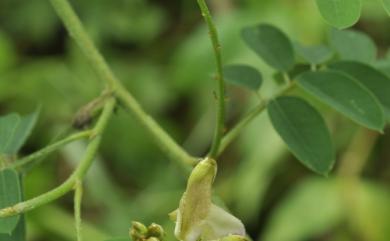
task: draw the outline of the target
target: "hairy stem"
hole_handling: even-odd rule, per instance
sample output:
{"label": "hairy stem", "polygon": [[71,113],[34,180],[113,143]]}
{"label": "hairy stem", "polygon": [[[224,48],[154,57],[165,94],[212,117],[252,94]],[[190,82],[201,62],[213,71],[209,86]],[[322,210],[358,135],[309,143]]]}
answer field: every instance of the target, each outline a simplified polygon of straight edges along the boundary
{"label": "hairy stem", "polygon": [[84,131],[77,133],[73,134],[61,140],[43,148],[43,149],[37,151],[27,156],[20,159],[9,165],[9,167],[14,168],[19,168],[27,164],[28,164],[37,159],[45,156],[51,153],[68,144],[77,140],[88,138],[91,135],[92,131],[90,130],[86,130],[88,131]]}
{"label": "hairy stem", "polygon": [[103,132],[107,125],[108,121],[112,114],[116,103],[115,99],[112,98],[107,101],[105,105],[102,113],[97,123],[92,131],[92,138],[87,147],[86,153],[85,154],[79,165],[67,180],[63,183],[57,187],[39,196],[34,198],[14,205],[6,208],[0,209],[0,218],[5,217],[17,215],[28,211],[53,201],[64,195],[70,191],[74,188],[77,180],[81,180],[85,175],[87,171],[91,165],[96,154],[98,148],[100,144]]}
{"label": "hairy stem", "polygon": [[193,164],[197,162],[196,158],[192,157],[167,134],[155,120],[143,110],[140,104],[136,100],[123,86],[113,73],[103,57],[97,49],[86,32],[81,22],[67,0],[51,0],[52,5],[63,22],[70,35],[79,46],[81,50],[91,64],[92,67],[102,80],[106,82],[109,91],[116,95],[128,110],[133,114],[135,118],[153,138],[164,152],[175,161],[180,163]]}
{"label": "hairy stem", "polygon": [[244,116],[226,135],[222,138],[221,145],[218,151],[218,155],[222,154],[222,153],[226,148],[242,131],[252,120],[260,114],[266,109],[269,102],[269,100],[276,98],[285,94],[295,87],[295,83],[291,81],[290,83],[268,99],[262,99],[260,103],[251,111]]}
{"label": "hairy stem", "polygon": [[217,110],[216,125],[214,136],[211,148],[209,154],[210,157],[214,158],[217,156],[221,141],[224,134],[225,112],[225,85],[224,81],[222,61],[221,50],[221,46],[219,40],[217,31],[212,19],[210,12],[207,5],[204,0],[197,0],[198,4],[200,8],[202,15],[208,26],[209,32],[210,37],[214,51],[216,61],[217,69],[217,74],[216,79],[218,83],[218,95]]}
{"label": "hairy stem", "polygon": [[81,224],[82,226],[81,211],[81,207],[83,191],[82,182],[81,180],[76,180],[75,186],[74,201],[74,209],[75,225],[77,241],[82,241],[82,229]]}

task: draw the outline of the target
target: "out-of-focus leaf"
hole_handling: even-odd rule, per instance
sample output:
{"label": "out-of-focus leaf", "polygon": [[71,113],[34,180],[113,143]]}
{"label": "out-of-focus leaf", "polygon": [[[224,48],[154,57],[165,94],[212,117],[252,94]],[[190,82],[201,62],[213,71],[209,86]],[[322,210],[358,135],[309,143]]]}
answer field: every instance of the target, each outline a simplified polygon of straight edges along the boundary
{"label": "out-of-focus leaf", "polygon": [[0,31],[0,72],[1,72],[12,66],[12,64],[14,64],[16,57],[16,52],[11,40],[10,40],[6,34]]}
{"label": "out-of-focus leaf", "polygon": [[330,43],[333,48],[338,52],[339,56],[342,60],[350,60],[368,63],[372,63],[375,59],[377,55],[377,49],[375,44],[371,38],[367,35],[362,32],[351,30],[337,30],[333,29],[330,34]]}
{"label": "out-of-focus leaf", "polygon": [[25,116],[21,116],[13,113],[0,118],[0,153],[5,154],[16,154],[25,142],[30,134],[37,120],[39,111],[37,111]]}
{"label": "out-of-focus leaf", "polygon": [[293,189],[275,209],[268,223],[264,235],[258,240],[265,241],[297,241],[306,240],[322,234],[329,230],[340,222],[343,216],[343,205],[341,197],[341,192],[337,181],[330,179],[323,179],[311,178],[304,181]]}
{"label": "out-of-focus leaf", "polygon": [[[5,169],[0,172],[0,208],[4,208],[12,205],[21,201],[22,198],[20,186],[19,177],[16,171],[11,169]],[[7,234],[11,235],[13,231],[16,227],[20,218],[20,215],[4,218],[0,218],[0,233]]]}
{"label": "out-of-focus leaf", "polygon": [[19,219],[18,223],[16,227],[13,231],[11,235],[7,234],[0,234],[0,240],[3,241],[25,241],[26,239],[26,230],[25,219],[23,215],[19,218]]}
{"label": "out-of-focus leaf", "polygon": [[390,15],[390,0],[382,0],[383,4],[384,7],[388,14]]}
{"label": "out-of-focus leaf", "polygon": [[257,91],[260,88],[263,81],[262,76],[258,70],[250,66],[246,65],[229,65],[224,67],[224,77],[227,82],[241,86],[242,86],[251,90]]}
{"label": "out-of-focus leaf", "polygon": [[317,5],[320,12],[326,22],[335,27],[340,29],[345,28],[351,26],[357,22],[360,16],[361,10],[361,0],[316,0]]}
{"label": "out-of-focus leaf", "polygon": [[306,91],[323,102],[361,125],[374,130],[382,131],[385,125],[385,120],[384,113],[379,101],[376,98],[367,88],[351,77],[338,71],[326,70],[328,71],[312,72],[306,72],[298,76],[298,84]]}
{"label": "out-of-focus leaf", "polygon": [[387,120],[390,120],[390,78],[381,72],[370,66],[362,63],[356,62],[346,61],[342,61],[330,65],[330,68],[344,72],[351,76],[357,80],[371,91],[376,97],[380,101],[384,108]]}
{"label": "out-of-focus leaf", "polygon": [[302,99],[294,97],[279,97],[269,103],[268,110],[273,126],[285,142],[294,155],[308,168],[320,174],[326,175],[331,169],[333,166],[335,158],[332,144],[329,132],[322,117],[315,109]]}
{"label": "out-of-focus leaf", "polygon": [[258,54],[267,64],[276,69],[283,71],[287,71],[293,67],[294,63],[294,52],[292,44],[286,35],[282,31],[275,27],[271,25],[267,24],[261,24],[256,26],[244,28],[242,32],[242,37],[248,46]]}
{"label": "out-of-focus leaf", "polygon": [[297,53],[303,57],[308,63],[317,65],[325,62],[332,58],[333,54],[333,51],[326,46],[325,45],[311,46],[304,46],[298,43],[297,42],[294,46]]}

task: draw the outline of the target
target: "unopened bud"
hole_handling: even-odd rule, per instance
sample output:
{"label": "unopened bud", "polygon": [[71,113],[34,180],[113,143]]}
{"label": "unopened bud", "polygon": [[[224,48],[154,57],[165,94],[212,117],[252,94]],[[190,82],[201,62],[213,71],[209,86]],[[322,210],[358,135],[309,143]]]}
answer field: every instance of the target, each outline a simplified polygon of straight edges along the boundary
{"label": "unopened bud", "polygon": [[132,226],[130,229],[129,234],[133,241],[139,241],[144,239],[148,231],[148,230],[146,227],[146,226],[139,222],[132,222]]}
{"label": "unopened bud", "polygon": [[164,237],[165,233],[164,230],[161,225],[160,225],[153,223],[148,227],[148,237],[155,237],[160,240]]}

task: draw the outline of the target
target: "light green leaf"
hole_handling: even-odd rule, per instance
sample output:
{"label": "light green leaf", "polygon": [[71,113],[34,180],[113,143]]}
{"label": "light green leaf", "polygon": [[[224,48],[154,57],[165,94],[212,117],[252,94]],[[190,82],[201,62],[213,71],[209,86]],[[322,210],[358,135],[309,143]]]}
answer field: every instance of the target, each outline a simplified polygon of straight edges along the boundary
{"label": "light green leaf", "polygon": [[330,43],[333,48],[338,52],[339,57],[343,60],[350,60],[362,62],[367,63],[372,63],[376,59],[377,53],[377,49],[375,44],[371,38],[367,35],[362,32],[351,30],[339,30],[333,29],[330,34]]}
{"label": "light green leaf", "polygon": [[[10,206],[21,201],[22,198],[20,186],[19,179],[17,172],[11,169],[5,169],[0,172],[0,209]],[[17,225],[19,220],[19,216],[11,216],[13,217],[0,218],[0,233],[7,234],[11,234]]]}
{"label": "light green leaf", "polygon": [[333,55],[333,51],[326,46],[325,45],[311,46],[304,46],[298,43],[294,44],[294,45],[296,52],[304,58],[304,60],[311,64],[321,64],[331,59]]}
{"label": "light green leaf", "polygon": [[390,121],[390,78],[381,72],[377,70],[369,65],[357,62],[347,61],[342,61],[333,64],[329,66],[330,68],[341,71],[348,74],[354,78],[370,90],[376,97],[380,101],[384,108],[387,120]]}
{"label": "light green leaf", "polygon": [[246,44],[260,56],[267,64],[276,69],[282,71],[287,71],[293,67],[294,63],[294,52],[292,44],[286,35],[282,31],[275,27],[271,25],[267,24],[261,24],[256,26],[244,28],[242,32],[242,37]]}
{"label": "light green leaf", "polygon": [[382,0],[383,4],[384,7],[388,14],[390,15],[390,0]]}
{"label": "light green leaf", "polygon": [[326,22],[335,27],[340,29],[349,27],[355,24],[359,19],[361,11],[361,0],[316,0],[317,5],[320,12]]}
{"label": "light green leaf", "polygon": [[333,148],[329,132],[323,119],[319,113],[315,109],[302,99],[294,97],[279,97],[269,103],[268,112],[272,123],[274,127],[294,155],[308,168],[320,174],[326,175],[332,168],[335,160]]}
{"label": "light green leaf", "polygon": [[246,65],[229,65],[224,67],[224,77],[227,82],[237,85],[242,86],[251,90],[257,91],[260,88],[263,81],[262,76],[258,70],[250,66]]}
{"label": "light green leaf", "polygon": [[370,129],[381,131],[383,130],[385,123],[384,113],[379,102],[369,90],[350,76],[338,71],[326,70],[328,71],[314,72],[306,72],[297,77],[298,83],[303,89],[317,98],[321,101],[358,123]]}
{"label": "light green leaf", "polygon": [[2,117],[0,117],[0,153],[7,154],[16,154],[25,142],[30,134],[37,120],[39,111],[33,113],[25,116],[21,116],[17,114],[13,113]]}

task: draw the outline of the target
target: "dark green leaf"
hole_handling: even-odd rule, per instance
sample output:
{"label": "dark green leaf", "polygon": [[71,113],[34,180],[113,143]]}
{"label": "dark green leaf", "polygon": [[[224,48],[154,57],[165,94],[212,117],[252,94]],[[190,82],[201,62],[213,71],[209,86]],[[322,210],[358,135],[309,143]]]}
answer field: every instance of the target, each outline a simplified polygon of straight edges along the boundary
{"label": "dark green leaf", "polygon": [[305,61],[309,62],[307,63],[318,65],[316,64],[321,64],[331,59],[333,55],[333,51],[326,46],[322,45],[316,46],[304,46],[298,43],[297,42],[294,46],[297,53],[303,57]]}
{"label": "dark green leaf", "polygon": [[370,66],[362,63],[356,62],[346,61],[343,61],[330,65],[330,68],[341,71],[348,74],[357,80],[371,91],[376,97],[380,101],[384,108],[387,120],[390,120],[390,78],[381,72]]}
{"label": "dark green leaf", "polygon": [[241,86],[245,87],[251,90],[257,91],[260,87],[263,81],[262,76],[258,70],[250,66],[244,65],[229,65],[224,67],[224,77],[227,82]]}
{"label": "dark green leaf", "polygon": [[349,118],[366,127],[375,130],[382,131],[385,124],[385,120],[383,111],[379,102],[369,90],[357,81],[348,75],[341,72],[328,70],[329,71],[313,72],[306,72],[297,77],[298,84],[306,91]]}
{"label": "dark green leaf", "polygon": [[279,97],[269,103],[268,112],[273,125],[276,130],[288,146],[294,155],[306,166],[317,173],[326,174],[330,171],[333,166],[335,160],[332,143],[329,132],[323,119],[319,113],[310,105],[302,99],[294,97]]}
{"label": "dark green leaf", "polygon": [[361,0],[316,0],[317,5],[321,14],[324,18],[326,22],[335,27],[340,29],[349,27],[356,23],[360,17],[361,7]]}
{"label": "dark green leaf", "polygon": [[[4,208],[12,205],[21,201],[22,198],[20,186],[19,179],[17,172],[11,169],[6,169],[1,171],[0,172],[0,208]],[[14,217],[0,218],[0,233],[7,234],[11,234],[17,225],[19,220],[19,216],[12,216]]]}
{"label": "dark green leaf", "polygon": [[25,142],[30,134],[37,120],[38,115],[38,111],[33,113],[22,117],[17,114],[13,113],[2,117],[0,117],[0,153],[7,154],[16,154]]}
{"label": "dark green leaf", "polygon": [[272,67],[278,70],[283,71],[287,71],[294,66],[294,52],[292,44],[286,35],[282,31],[275,27],[271,25],[267,24],[261,24],[256,26],[244,28],[242,32],[242,36],[247,45],[253,50],[268,64]]}
{"label": "dark green leaf", "polygon": [[350,30],[338,30],[332,29],[330,36],[330,43],[333,48],[338,52],[339,56],[342,60],[350,60],[368,63],[372,63],[376,59],[377,53],[377,49],[375,44],[371,38],[367,35],[361,32]]}

